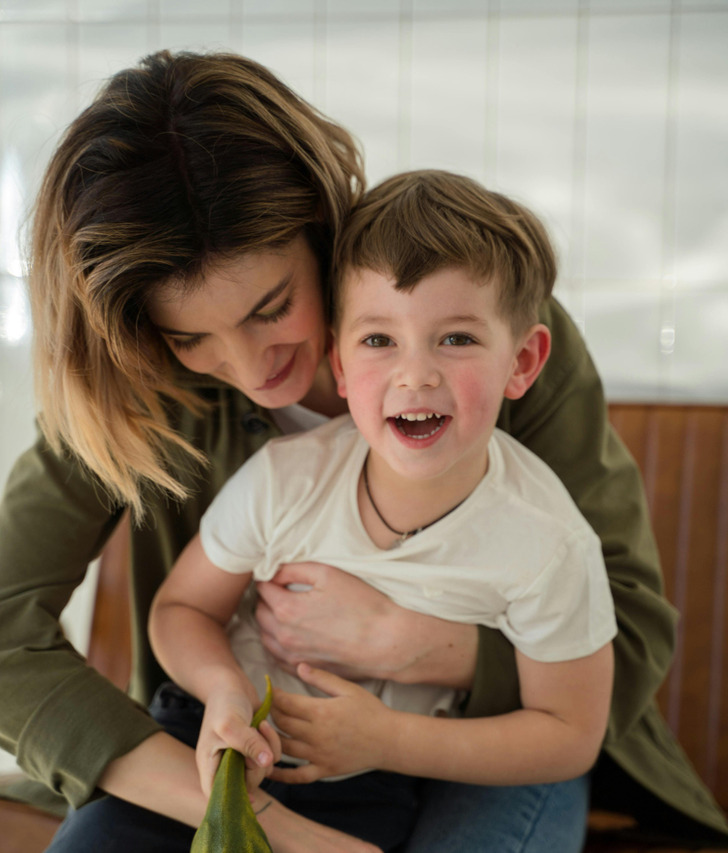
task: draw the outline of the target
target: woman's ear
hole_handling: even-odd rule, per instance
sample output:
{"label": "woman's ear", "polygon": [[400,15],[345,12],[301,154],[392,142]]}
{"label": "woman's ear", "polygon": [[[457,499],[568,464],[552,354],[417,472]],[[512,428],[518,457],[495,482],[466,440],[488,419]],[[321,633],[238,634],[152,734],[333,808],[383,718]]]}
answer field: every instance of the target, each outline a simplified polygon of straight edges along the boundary
{"label": "woman's ear", "polygon": [[333,335],[331,343],[328,352],[328,356],[333,374],[336,381],[337,391],[340,397],[347,398],[345,378],[340,356],[340,352],[336,335]]}
{"label": "woman's ear", "polygon": [[504,392],[504,396],[509,399],[520,399],[536,380],[548,358],[551,347],[551,335],[549,330],[544,324],[538,324],[529,328],[522,338],[514,359],[513,370]]}

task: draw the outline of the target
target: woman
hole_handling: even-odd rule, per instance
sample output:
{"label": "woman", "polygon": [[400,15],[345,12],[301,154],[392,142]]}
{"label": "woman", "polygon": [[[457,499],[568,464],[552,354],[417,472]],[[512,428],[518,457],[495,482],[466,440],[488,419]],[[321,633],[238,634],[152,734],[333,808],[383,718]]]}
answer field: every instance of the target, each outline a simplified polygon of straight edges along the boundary
{"label": "woman", "polygon": [[[341,410],[325,361],[324,290],[330,245],[363,184],[360,160],[349,134],[316,113],[262,67],[238,57],[160,54],[115,77],[70,128],[53,158],[39,196],[34,225],[30,281],[36,338],[35,359],[43,436],[13,469],[0,515],[0,732],[25,770],[79,808],[100,790],[114,795],[81,808],[65,824],[52,850],[186,850],[204,807],[191,748],[161,729],[138,704],[86,667],[62,637],[57,616],[128,506],[137,521],[132,535],[135,644],[131,697],[146,705],[164,678],[147,644],[145,627],[151,598],[214,494],[242,461],[300,411],[280,410],[297,402],[325,417]],[[580,338],[560,307],[553,302],[543,316],[562,342],[533,391],[501,413],[500,425],[553,465],[602,539],[622,632],[616,641],[615,702],[599,780],[608,770],[654,788],[652,799],[680,808],[685,783],[697,792],[685,825],[725,830],[721,816],[680,756],[666,756],[653,733],[668,738],[651,700],[670,662],[675,614],[662,595],[658,563],[636,468],[608,427],[600,383]],[[269,648],[286,663],[306,659],[345,674],[441,683],[471,689],[468,714],[495,714],[519,705],[512,649],[498,632],[447,623],[399,610],[372,590],[330,567],[290,566],[260,590],[259,618]],[[476,851],[498,815],[511,834],[523,831],[522,821],[481,788],[423,782],[422,816],[409,847],[416,851],[448,849]],[[323,826],[276,803],[259,817],[276,851],[360,851],[374,848],[339,829]],[[583,826],[588,782],[579,779],[569,802],[549,802],[548,789],[526,790],[519,804],[535,827],[528,850],[543,850],[561,825]],[[196,707],[169,690],[156,698],[153,711],[176,734],[193,741]],[[310,593],[290,592],[288,583],[312,583]]]}

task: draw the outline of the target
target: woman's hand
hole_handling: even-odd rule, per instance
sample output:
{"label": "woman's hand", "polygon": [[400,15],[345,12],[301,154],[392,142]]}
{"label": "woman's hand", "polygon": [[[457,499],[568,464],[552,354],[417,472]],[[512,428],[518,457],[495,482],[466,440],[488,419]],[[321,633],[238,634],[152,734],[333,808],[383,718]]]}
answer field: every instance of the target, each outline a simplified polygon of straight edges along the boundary
{"label": "woman's hand", "polygon": [[[350,574],[326,565],[314,563],[283,564],[272,581],[257,584],[258,602],[256,613],[264,645],[283,667],[292,673],[300,662],[307,662],[351,680],[384,678],[404,683],[428,683],[467,689],[472,686],[477,652],[477,630],[475,626],[446,621],[402,608],[368,584]],[[290,591],[291,584],[309,587],[305,592]]]}
{"label": "woman's hand", "polygon": [[[258,819],[266,834],[275,853],[383,853],[380,847],[326,826],[314,822],[289,810],[279,802],[260,790],[253,802],[254,810],[260,813]],[[261,811],[268,801],[270,805]]]}
{"label": "woman's hand", "polygon": [[284,748],[287,755],[306,760],[308,764],[292,769],[274,768],[270,775],[274,780],[289,783],[308,783],[324,778],[376,768],[382,765],[381,755],[386,749],[386,736],[390,729],[389,723],[394,713],[376,697],[363,688],[326,671],[300,664],[296,672],[302,680],[328,694],[330,698],[316,698],[275,690],[272,714],[276,725],[283,733]]}
{"label": "woman's hand", "polygon": [[249,726],[254,712],[249,698],[245,692],[226,691],[213,694],[207,702],[196,750],[196,760],[202,788],[206,796],[210,795],[215,774],[224,750],[230,746],[246,758],[246,785],[249,792],[255,790],[281,756],[281,744],[279,736],[271,725],[264,720],[258,729]]}

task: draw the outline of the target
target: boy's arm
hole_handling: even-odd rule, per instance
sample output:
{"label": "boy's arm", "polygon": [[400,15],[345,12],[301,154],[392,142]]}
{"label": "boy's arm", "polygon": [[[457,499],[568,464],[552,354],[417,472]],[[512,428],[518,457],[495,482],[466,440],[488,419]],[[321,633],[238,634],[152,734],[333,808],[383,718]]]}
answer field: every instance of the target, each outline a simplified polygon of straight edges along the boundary
{"label": "boy's arm", "polygon": [[333,698],[320,700],[275,692],[274,720],[290,736],[283,745],[286,753],[311,762],[294,770],[274,770],[272,778],[287,782],[303,782],[370,768],[472,784],[507,785],[549,783],[574,778],[588,771],[596,760],[606,730],[613,678],[613,655],[611,643],[587,657],[565,662],[541,663],[517,653],[523,709],[494,717],[471,719],[441,718],[393,711],[363,689],[326,672],[303,666],[299,670],[300,677],[331,694]]}
{"label": "boy's arm", "polygon": [[197,760],[203,791],[209,793],[222,750],[230,746],[242,753],[255,765],[262,767],[273,763],[276,738],[270,726],[263,724],[259,732],[249,726],[254,712],[260,702],[254,687],[237,662],[231,650],[226,628],[251,580],[250,573],[236,574],[222,570],[212,563],[205,553],[198,533],[189,543],[155,597],[151,611],[149,629],[152,646],[161,665],[174,681],[206,706],[197,752]]}

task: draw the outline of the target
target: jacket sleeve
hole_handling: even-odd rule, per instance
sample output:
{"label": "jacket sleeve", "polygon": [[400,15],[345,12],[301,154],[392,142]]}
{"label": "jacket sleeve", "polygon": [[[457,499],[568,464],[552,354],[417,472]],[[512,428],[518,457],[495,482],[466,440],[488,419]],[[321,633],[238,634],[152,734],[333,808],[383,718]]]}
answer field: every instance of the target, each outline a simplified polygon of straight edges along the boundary
{"label": "jacket sleeve", "polygon": [[74,590],[82,582],[88,565],[98,554],[121,516],[121,509],[112,507],[100,486],[68,458],[58,458],[41,439],[18,460],[10,474],[0,509],[0,746],[16,755],[20,767],[34,780],[41,781],[77,807],[90,798],[103,769],[113,759],[131,750],[159,728],[144,709],[86,664],[64,637],[58,618]]}
{"label": "jacket sleeve", "polygon": [[[505,402],[498,424],[547,462],[563,481],[584,516],[601,539],[619,630],[615,641],[615,686],[608,737],[618,737],[640,718],[667,673],[673,655],[676,612],[663,595],[661,570],[639,469],[609,423],[602,384],[580,334],[562,307],[553,299],[546,304],[541,319],[552,329],[552,353],[540,377],[522,400]],[[510,711],[520,703],[513,650],[501,634],[481,627],[476,681],[465,712],[472,717]]]}

